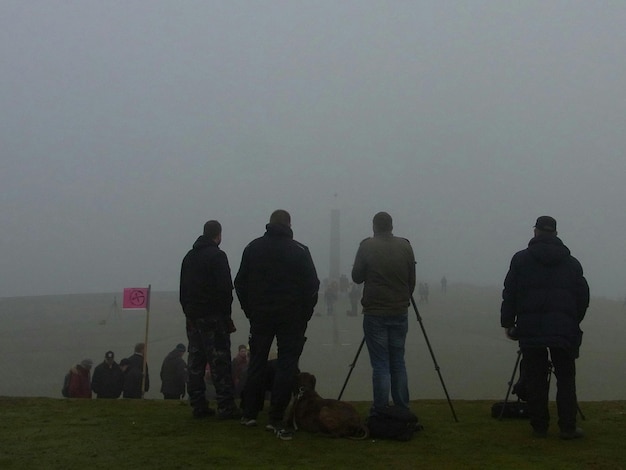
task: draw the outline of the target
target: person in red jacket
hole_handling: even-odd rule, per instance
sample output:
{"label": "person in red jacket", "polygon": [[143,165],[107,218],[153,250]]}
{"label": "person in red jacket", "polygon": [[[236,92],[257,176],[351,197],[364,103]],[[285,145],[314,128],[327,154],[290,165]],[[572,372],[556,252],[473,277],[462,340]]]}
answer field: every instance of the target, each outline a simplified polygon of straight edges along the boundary
{"label": "person in red jacket", "polygon": [[91,399],[92,397],[91,380],[90,373],[93,363],[92,359],[83,359],[80,363],[70,369],[69,396],[71,398],[86,398]]}

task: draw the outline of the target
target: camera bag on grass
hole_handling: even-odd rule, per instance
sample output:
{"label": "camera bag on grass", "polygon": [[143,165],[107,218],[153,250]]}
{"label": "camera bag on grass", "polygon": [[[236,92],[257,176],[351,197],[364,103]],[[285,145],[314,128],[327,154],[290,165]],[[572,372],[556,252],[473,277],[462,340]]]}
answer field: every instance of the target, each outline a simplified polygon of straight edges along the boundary
{"label": "camera bag on grass", "polygon": [[414,433],[424,428],[419,422],[416,415],[406,408],[394,406],[390,406],[383,409],[377,409],[375,414],[369,416],[366,420],[366,424],[369,430],[369,437],[373,438],[388,439],[392,439],[402,441],[407,441],[411,439]]}
{"label": "camera bag on grass", "polygon": [[492,405],[491,412],[491,416],[494,418],[529,418],[528,412],[527,403],[522,401],[516,401],[512,402],[498,402]]}

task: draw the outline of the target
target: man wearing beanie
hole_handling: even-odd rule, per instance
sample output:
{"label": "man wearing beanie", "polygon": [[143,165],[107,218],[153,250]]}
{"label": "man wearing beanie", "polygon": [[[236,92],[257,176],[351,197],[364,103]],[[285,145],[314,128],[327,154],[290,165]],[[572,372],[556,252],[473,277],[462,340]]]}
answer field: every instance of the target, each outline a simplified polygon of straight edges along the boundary
{"label": "man wearing beanie", "polygon": [[391,216],[385,212],[378,212],[373,219],[373,236],[362,241],[357,251],[352,271],[352,280],[358,284],[364,283],[362,301],[364,318],[363,323],[364,335],[369,353],[372,368],[373,404],[370,414],[374,415],[389,405],[390,394],[394,405],[408,410],[409,404],[408,381],[404,357],[405,353],[405,342],[408,329],[408,309],[416,281],[414,253],[408,240],[392,235],[393,224]]}
{"label": "man wearing beanie", "polygon": [[165,358],[161,366],[160,377],[162,382],[161,389],[164,399],[179,399],[184,398],[186,389],[187,371],[187,365],[183,357],[186,351],[185,344],[179,343]]}
{"label": "man wearing beanie", "polygon": [[103,362],[95,367],[91,383],[92,390],[96,394],[97,398],[101,398],[118,399],[122,392],[124,379],[123,373],[119,365],[115,362],[113,351],[107,351]]}
{"label": "man wearing beanie", "polygon": [[582,338],[582,332],[579,327],[589,305],[589,288],[579,261],[571,255],[569,250],[557,236],[556,220],[549,216],[540,216],[536,221],[533,238],[529,242],[527,248],[516,253],[511,260],[509,270],[504,281],[501,310],[501,324],[508,339],[519,340],[530,420],[534,437],[546,437],[549,424],[548,398],[549,388],[548,376],[549,370],[548,349],[557,381],[557,406],[560,437],[567,440],[583,437],[583,431],[576,426],[577,404],[575,381],[575,360],[578,356]]}
{"label": "man wearing beanie", "polygon": [[276,339],[278,354],[275,377],[272,388],[267,429],[283,440],[291,440],[293,433],[284,421],[284,414],[290,401],[300,356],[303,350],[306,329],[318,299],[319,280],[308,248],[293,239],[290,214],[280,208],[272,213],[264,235],[250,242],[243,251],[240,268],[235,279],[235,289],[242,308],[250,323],[250,358],[246,383],[243,393],[244,413],[241,424],[254,427],[261,406],[268,360],[272,342]]}

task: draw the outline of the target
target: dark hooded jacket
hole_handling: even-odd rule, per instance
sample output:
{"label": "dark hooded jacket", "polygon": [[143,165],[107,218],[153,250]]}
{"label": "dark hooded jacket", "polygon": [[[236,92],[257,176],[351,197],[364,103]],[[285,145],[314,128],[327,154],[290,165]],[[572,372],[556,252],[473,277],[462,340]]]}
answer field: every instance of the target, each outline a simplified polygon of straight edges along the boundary
{"label": "dark hooded jacket", "polygon": [[560,347],[570,350],[577,356],[583,333],[578,326],[584,317],[589,304],[589,288],[579,261],[571,255],[569,250],[557,236],[541,234],[531,239],[527,248],[514,255],[504,282],[503,299],[501,310],[501,326],[507,328],[516,327],[521,347],[543,346],[548,347]]}
{"label": "dark hooded jacket", "polygon": [[181,266],[179,298],[185,315],[190,318],[198,318],[210,316],[222,316],[230,319],[233,299],[232,291],[233,287],[231,273],[227,257],[214,241],[203,234],[197,239],[192,248],[184,258]]}
{"label": "dark hooded jacket", "polygon": [[181,397],[185,396],[187,375],[187,365],[180,351],[176,349],[167,354],[163,362],[160,373],[160,377],[162,382],[161,393],[165,394],[174,395]]}
{"label": "dark hooded jacket", "polygon": [[308,321],[312,315],[318,298],[319,281],[308,247],[294,240],[291,228],[280,224],[267,224],[265,234],[249,243],[244,250],[240,267],[234,282],[237,295],[245,314],[249,318],[256,314],[284,314],[300,316],[303,320]]}

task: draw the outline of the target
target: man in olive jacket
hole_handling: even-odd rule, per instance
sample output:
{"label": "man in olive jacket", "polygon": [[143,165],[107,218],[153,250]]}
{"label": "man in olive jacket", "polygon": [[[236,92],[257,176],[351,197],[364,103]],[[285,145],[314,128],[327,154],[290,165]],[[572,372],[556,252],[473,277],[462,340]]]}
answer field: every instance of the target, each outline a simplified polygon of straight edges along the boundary
{"label": "man in olive jacket", "polygon": [[391,216],[385,212],[378,212],[373,219],[373,236],[362,241],[357,252],[352,271],[352,280],[358,284],[365,283],[361,302],[363,307],[363,329],[373,371],[372,379],[374,400],[371,412],[375,414],[377,410],[388,406],[390,392],[394,405],[409,409],[408,382],[405,363],[405,342],[408,329],[408,309],[416,281],[414,253],[408,240],[392,235],[393,224]]}
{"label": "man in olive jacket", "polygon": [[536,437],[546,437],[549,423],[548,400],[549,387],[548,378],[549,369],[548,349],[557,380],[557,406],[561,439],[571,439],[583,437],[582,429],[576,427],[577,403],[575,380],[575,360],[578,356],[582,335],[579,325],[583,319],[589,304],[589,288],[579,261],[571,255],[569,250],[557,236],[556,220],[549,216],[541,216],[536,221],[533,238],[529,241],[528,248],[514,254],[504,282],[501,310],[501,324],[508,338],[519,341],[523,359],[522,368],[526,390],[531,426]]}

